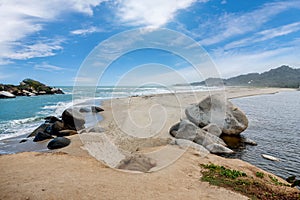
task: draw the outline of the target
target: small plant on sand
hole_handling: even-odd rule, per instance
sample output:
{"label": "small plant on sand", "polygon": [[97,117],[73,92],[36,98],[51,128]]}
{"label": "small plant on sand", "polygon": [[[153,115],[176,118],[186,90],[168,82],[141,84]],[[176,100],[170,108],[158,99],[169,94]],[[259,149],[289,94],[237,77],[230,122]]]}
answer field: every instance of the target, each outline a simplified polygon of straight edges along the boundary
{"label": "small plant on sand", "polygon": [[263,178],[264,177],[264,173],[262,172],[256,172],[256,177]]}
{"label": "small plant on sand", "polygon": [[214,185],[227,188],[240,193],[254,200],[254,199],[269,200],[269,199],[276,200],[300,200],[299,192],[292,192],[288,193],[283,186],[290,186],[286,184],[279,182],[277,178],[270,175],[269,176],[272,182],[272,184],[266,180],[261,178],[265,177],[263,172],[256,172],[255,176],[259,178],[252,177],[248,177],[246,173],[241,171],[226,168],[226,167],[213,164],[202,164],[201,167],[203,168],[201,181],[209,182],[212,185]]}

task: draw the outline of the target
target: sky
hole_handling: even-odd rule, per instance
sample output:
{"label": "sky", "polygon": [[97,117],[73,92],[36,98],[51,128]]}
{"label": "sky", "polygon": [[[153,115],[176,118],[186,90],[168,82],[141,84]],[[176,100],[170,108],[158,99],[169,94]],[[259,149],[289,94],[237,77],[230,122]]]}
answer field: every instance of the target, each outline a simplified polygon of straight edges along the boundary
{"label": "sky", "polygon": [[[263,72],[284,65],[288,65],[294,68],[300,68],[300,0],[253,0],[249,1],[233,0],[101,0],[51,0],[47,1],[33,0],[0,0],[0,83],[18,84],[22,80],[26,78],[32,78],[53,86],[71,86],[80,79],[80,70],[94,48],[118,34],[137,29],[143,32],[154,32],[161,29],[171,30],[190,38],[200,45],[209,56],[219,76],[225,78],[252,72]],[[107,68],[104,73],[90,75],[99,79],[90,81],[87,75],[84,80],[91,84],[108,85],[115,85],[123,82],[124,85],[143,84],[143,82],[155,82],[161,84],[167,84],[200,81],[210,75],[196,76],[192,65],[179,55],[159,49],[139,49],[125,54],[114,60]],[[128,45],[128,41],[135,40],[139,37],[132,36],[127,38],[123,38],[122,45]],[[159,41],[166,46],[170,45],[170,41]]]}

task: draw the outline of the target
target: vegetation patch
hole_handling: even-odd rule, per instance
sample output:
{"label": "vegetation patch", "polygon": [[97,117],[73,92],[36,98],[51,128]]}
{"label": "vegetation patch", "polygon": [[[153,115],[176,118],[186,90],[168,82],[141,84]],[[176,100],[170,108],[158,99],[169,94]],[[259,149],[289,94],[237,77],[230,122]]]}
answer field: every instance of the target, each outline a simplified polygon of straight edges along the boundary
{"label": "vegetation patch", "polygon": [[[278,179],[272,176],[268,176],[271,180],[271,185],[269,180],[264,180],[264,173],[260,172],[256,172],[256,178],[247,176],[245,172],[240,171],[226,168],[226,167],[213,164],[204,164],[200,166],[204,169],[202,171],[203,177],[202,175],[201,181],[209,182],[212,185],[214,185],[227,188],[240,193],[252,199],[270,200],[300,200],[300,192],[288,192],[286,189],[291,186],[278,181]],[[276,187],[273,187],[275,183]]]}

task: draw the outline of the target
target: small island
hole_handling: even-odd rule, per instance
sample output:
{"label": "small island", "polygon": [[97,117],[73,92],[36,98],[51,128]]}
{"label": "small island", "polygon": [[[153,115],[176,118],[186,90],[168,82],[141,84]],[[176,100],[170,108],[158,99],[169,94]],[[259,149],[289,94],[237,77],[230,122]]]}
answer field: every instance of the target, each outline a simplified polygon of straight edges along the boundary
{"label": "small island", "polygon": [[4,84],[0,84],[0,99],[3,98],[14,98],[17,96],[28,96],[45,95],[60,94],[64,94],[64,93],[61,89],[53,87],[48,86],[38,81],[30,79],[25,79],[18,85]]}

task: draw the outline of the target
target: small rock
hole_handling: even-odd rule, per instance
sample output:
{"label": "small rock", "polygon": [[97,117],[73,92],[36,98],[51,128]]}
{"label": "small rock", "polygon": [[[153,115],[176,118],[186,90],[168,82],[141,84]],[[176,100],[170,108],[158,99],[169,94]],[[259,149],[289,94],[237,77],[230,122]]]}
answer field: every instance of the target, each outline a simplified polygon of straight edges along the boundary
{"label": "small rock", "polygon": [[243,138],[242,141],[243,142],[246,144],[254,146],[258,145],[257,144],[255,141],[248,138]]}
{"label": "small rock", "polygon": [[58,137],[52,140],[48,143],[47,148],[53,150],[51,149],[56,149],[65,147],[69,145],[71,143],[70,139],[62,137]]}
{"label": "small rock", "polygon": [[206,146],[205,147],[206,149],[212,153],[217,154],[231,154],[235,152],[230,149],[222,145],[215,143],[214,143]]}
{"label": "small rock", "polygon": [[80,107],[79,112],[84,113],[88,113],[92,111],[88,108],[81,108]]}
{"label": "small rock", "polygon": [[0,91],[0,99],[3,98],[14,98],[17,97],[13,94],[9,92],[5,91]]}
{"label": "small rock", "polygon": [[42,132],[38,132],[34,139],[32,140],[35,142],[44,141],[42,140],[52,139],[53,138],[50,134]]}
{"label": "small rock", "polygon": [[18,143],[22,143],[27,142],[27,139],[23,139]]}
{"label": "small rock", "polygon": [[105,110],[101,108],[96,106],[91,106],[91,111],[94,113],[96,113],[104,111]]}

